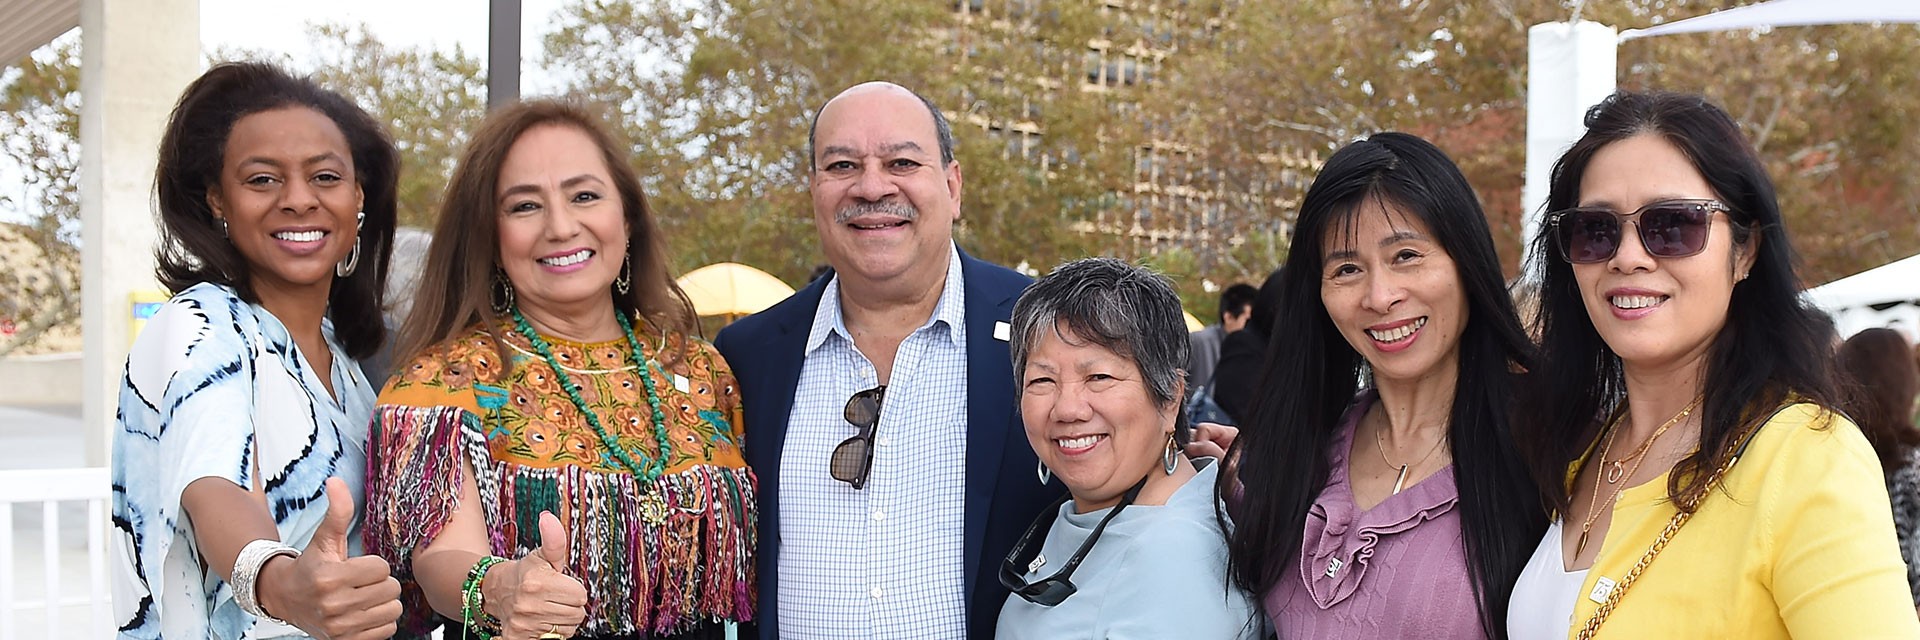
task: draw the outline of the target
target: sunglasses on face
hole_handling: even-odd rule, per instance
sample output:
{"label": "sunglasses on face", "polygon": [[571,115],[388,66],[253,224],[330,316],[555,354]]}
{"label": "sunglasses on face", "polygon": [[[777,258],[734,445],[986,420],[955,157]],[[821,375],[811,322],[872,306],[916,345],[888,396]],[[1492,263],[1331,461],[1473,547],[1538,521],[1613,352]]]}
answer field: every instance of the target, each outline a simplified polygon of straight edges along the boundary
{"label": "sunglasses on face", "polygon": [[1073,555],[1051,576],[1035,582],[1025,582],[1022,576],[1045,564],[1037,557],[1021,561],[1028,548],[1033,545],[1036,535],[1041,533],[1041,526],[1051,521],[1070,495],[1060,497],[1050,508],[1045,509],[1019,540],[1001,567],[999,578],[1003,586],[1027,601],[1043,606],[1056,606],[1077,592],[1077,587],[1069,579],[1104,531],[1109,522],[1123,510],[1134,502],[1146,483],[1146,478],[1142,478],[1125,493],[1120,501],[1101,520]]}
{"label": "sunglasses on face", "polygon": [[846,420],[859,430],[856,434],[837,445],[830,455],[830,473],[833,478],[847,483],[857,490],[863,489],[868,477],[873,457],[873,442],[886,386],[880,386],[855,393],[848,401],[843,411]]}
{"label": "sunglasses on face", "polygon": [[1678,258],[1696,255],[1706,248],[1713,212],[1731,212],[1730,208],[1718,201],[1707,199],[1677,199],[1651,203],[1631,213],[1622,214],[1603,207],[1579,207],[1552,213],[1549,218],[1555,240],[1565,259],[1576,264],[1604,262],[1614,257],[1623,241],[1625,224],[1632,221],[1641,243],[1649,255],[1659,258]]}

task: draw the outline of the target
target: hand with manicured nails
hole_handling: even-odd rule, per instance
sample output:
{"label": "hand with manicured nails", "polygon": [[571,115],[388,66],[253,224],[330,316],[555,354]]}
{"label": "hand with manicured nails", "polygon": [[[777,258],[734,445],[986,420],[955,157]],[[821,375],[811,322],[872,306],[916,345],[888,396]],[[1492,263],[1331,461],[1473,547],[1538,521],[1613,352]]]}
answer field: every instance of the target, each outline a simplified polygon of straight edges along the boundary
{"label": "hand with manicured nails", "polygon": [[259,600],[268,614],[280,618],[321,640],[371,640],[389,638],[397,631],[396,622],[402,611],[399,584],[391,575],[388,563],[378,556],[347,557],[347,536],[354,512],[354,501],[344,480],[329,477],[325,486],[328,503],[327,515],[307,547],[298,558],[283,556],[273,558],[262,568],[258,584]]}
{"label": "hand with manicured nails", "polygon": [[551,632],[570,638],[585,620],[587,595],[584,584],[565,573],[568,562],[568,535],[557,517],[549,512],[541,512],[538,523],[541,545],[536,551],[518,560],[500,564],[488,571],[482,583],[485,611],[502,621],[501,640],[533,640]]}

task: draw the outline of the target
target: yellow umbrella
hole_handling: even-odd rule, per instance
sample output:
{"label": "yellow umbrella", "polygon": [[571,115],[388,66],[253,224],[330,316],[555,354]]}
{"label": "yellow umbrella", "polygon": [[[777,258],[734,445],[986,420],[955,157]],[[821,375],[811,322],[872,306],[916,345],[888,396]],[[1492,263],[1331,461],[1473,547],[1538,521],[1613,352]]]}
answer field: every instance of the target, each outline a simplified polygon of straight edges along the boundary
{"label": "yellow umbrella", "polygon": [[1199,319],[1189,312],[1183,310],[1183,314],[1186,327],[1189,333],[1200,331],[1206,327]]}
{"label": "yellow umbrella", "polygon": [[736,263],[727,262],[704,266],[680,277],[677,282],[691,300],[698,316],[727,316],[729,321],[736,316],[756,313],[779,302],[794,293],[794,289],[775,277],[752,267]]}

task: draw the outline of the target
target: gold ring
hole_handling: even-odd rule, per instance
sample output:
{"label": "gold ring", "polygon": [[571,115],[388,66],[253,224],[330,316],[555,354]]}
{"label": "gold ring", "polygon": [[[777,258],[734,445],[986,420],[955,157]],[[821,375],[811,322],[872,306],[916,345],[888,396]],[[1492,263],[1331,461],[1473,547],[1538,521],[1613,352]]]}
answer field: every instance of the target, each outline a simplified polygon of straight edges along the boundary
{"label": "gold ring", "polygon": [[549,625],[549,631],[539,636],[539,640],[565,640],[565,636],[561,635],[558,631],[558,625]]}

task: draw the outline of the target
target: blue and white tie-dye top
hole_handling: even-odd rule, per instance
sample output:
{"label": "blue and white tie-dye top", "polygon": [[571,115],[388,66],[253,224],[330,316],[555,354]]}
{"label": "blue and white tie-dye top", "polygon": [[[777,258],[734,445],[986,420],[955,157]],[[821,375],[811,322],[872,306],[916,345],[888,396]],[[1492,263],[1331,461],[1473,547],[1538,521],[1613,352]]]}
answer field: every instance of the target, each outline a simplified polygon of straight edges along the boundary
{"label": "blue and white tie-dye top", "polygon": [[[340,395],[336,402],[297,349],[286,327],[264,308],[241,300],[230,288],[203,282],[178,293],[152,316],[131,349],[119,390],[119,409],[113,443],[113,583],[116,620],[122,638],[263,638],[305,635],[292,627],[262,623],[238,609],[229,586],[200,557],[193,526],[180,506],[184,488],[200,478],[223,478],[245,488],[260,484],[283,542],[304,549],[328,510],[323,482],[332,475],[344,479],[358,500],[363,493],[366,442],[375,391],[334,340],[331,322],[323,321],[322,332],[333,355],[332,386]],[[350,553],[359,554],[358,522],[349,534]]]}

